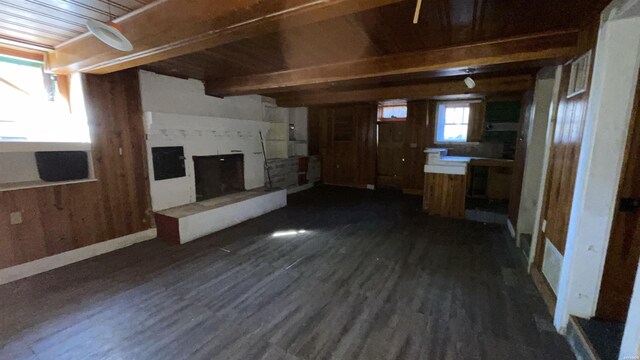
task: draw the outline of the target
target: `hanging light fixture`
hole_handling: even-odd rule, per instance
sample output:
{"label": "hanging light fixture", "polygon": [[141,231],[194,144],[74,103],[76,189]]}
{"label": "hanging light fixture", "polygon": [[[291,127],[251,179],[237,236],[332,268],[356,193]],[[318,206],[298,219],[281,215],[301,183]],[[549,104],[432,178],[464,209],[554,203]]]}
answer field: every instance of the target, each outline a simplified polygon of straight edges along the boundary
{"label": "hanging light fixture", "polygon": [[471,89],[475,88],[476,84],[474,80],[471,76],[472,71],[469,67],[465,72],[470,76],[468,76],[463,80],[466,86],[470,89]]}
{"label": "hanging light fixture", "polygon": [[112,21],[111,6],[109,2],[109,22],[106,23],[91,19],[87,21],[87,28],[94,36],[106,44],[120,51],[129,51],[133,50],[133,46],[129,40],[122,34],[122,28],[117,24]]}
{"label": "hanging light fixture", "polygon": [[464,80],[465,85],[470,89],[471,89],[475,88],[476,84],[474,80],[469,76],[464,79]]}

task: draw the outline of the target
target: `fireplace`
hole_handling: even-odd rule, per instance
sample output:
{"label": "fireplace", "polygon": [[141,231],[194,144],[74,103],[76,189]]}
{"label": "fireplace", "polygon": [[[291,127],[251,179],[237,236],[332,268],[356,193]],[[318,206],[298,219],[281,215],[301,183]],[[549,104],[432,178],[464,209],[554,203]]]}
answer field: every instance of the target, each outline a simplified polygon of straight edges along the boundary
{"label": "fireplace", "polygon": [[231,154],[227,155],[203,156],[193,156],[195,171],[196,201],[200,201],[209,199],[236,192],[244,191],[244,154]]}

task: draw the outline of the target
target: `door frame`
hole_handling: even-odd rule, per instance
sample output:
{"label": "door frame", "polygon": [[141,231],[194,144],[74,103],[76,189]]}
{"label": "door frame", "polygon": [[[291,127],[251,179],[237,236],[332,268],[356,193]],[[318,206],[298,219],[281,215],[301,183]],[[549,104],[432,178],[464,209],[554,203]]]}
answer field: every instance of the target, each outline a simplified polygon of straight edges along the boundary
{"label": "door frame", "polygon": [[628,3],[636,3],[640,0],[614,0],[603,12],[595,54],[591,96],[587,108],[587,116],[579,159],[573,204],[571,211],[565,251],[560,278],[554,320],[554,324],[560,332],[564,332],[571,315],[588,318],[595,314],[607,247],[612,224],[626,143],[626,130],[629,126],[640,61],[640,14],[634,17],[624,13],[621,9],[638,10]]}
{"label": "door frame", "polygon": [[[636,148],[639,145],[632,142],[635,140],[640,141],[640,75],[637,80],[635,96],[633,100],[633,104],[632,116],[627,133],[627,137],[622,168],[621,175],[618,185],[617,192],[617,201],[614,210],[614,216],[610,236],[610,240],[614,233],[614,229],[617,223],[616,221],[618,216],[622,216],[618,209],[620,205],[620,200],[623,196],[623,187],[628,180],[630,168],[628,168],[632,149],[635,144]],[[596,316],[601,317],[607,311],[602,309],[608,306],[602,303],[602,284],[606,279],[602,277],[600,284],[600,290],[596,310]],[[605,254],[604,270],[606,270],[609,253],[611,244],[607,244],[609,245]],[[608,307],[611,308],[610,304]]]}

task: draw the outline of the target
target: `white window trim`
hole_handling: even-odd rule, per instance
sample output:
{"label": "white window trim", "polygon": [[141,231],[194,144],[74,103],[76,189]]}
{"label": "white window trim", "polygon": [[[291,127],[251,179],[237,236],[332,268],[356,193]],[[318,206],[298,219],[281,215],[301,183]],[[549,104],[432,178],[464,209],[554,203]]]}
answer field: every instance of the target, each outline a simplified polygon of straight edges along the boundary
{"label": "white window trim", "polygon": [[450,101],[440,101],[436,103],[435,129],[434,134],[434,144],[443,145],[457,146],[476,145],[480,142],[458,141],[438,141],[438,135],[440,106],[443,104],[447,107],[459,107],[463,106],[470,107],[471,104],[481,102],[481,100],[471,100],[467,101],[454,100]]}

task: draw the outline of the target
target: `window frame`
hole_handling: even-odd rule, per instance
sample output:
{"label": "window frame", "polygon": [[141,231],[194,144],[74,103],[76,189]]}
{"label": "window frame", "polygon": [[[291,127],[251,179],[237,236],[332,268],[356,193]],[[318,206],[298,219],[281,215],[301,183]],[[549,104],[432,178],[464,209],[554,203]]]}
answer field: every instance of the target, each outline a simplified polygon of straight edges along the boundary
{"label": "window frame", "polygon": [[[472,108],[471,104],[477,103],[481,103],[483,100],[453,100],[449,101],[439,101],[436,103],[434,135],[434,144],[438,144],[440,145],[444,144],[449,145],[463,145],[478,144],[478,141],[468,141],[468,132],[471,125],[472,118],[471,116]],[[441,110],[441,106],[448,107],[467,107],[469,110],[467,121],[467,133],[464,141],[440,141],[438,136],[441,126],[441,118],[440,114]],[[442,124],[443,132],[446,124]],[[447,121],[443,115],[442,120]]]}
{"label": "window frame", "polygon": [[[406,121],[408,116],[408,105],[406,100],[394,100],[390,101],[379,102],[378,104],[377,123],[390,122],[399,122]],[[406,109],[407,115],[402,118],[393,117],[387,118],[383,117],[383,113],[385,108],[389,108],[392,107],[403,107]]]}
{"label": "window frame", "polygon": [[[6,51],[7,49],[0,47],[0,61],[5,63],[36,68],[42,71],[43,84],[42,82],[43,90],[53,98],[48,101],[59,103],[66,108],[65,115],[72,119],[78,109],[77,114],[84,113],[84,106],[77,106],[77,109],[72,109],[70,97],[71,75],[56,75],[46,73],[45,68],[44,58],[37,54],[17,50],[13,51]],[[0,153],[20,151],[28,152],[35,151],[47,151],[48,149],[65,150],[74,150],[90,148],[91,144],[90,128],[87,133],[87,139],[41,139],[26,138],[24,139],[9,139],[11,138],[0,139]],[[45,76],[50,76],[49,89],[45,80]],[[84,93],[80,95],[84,101]],[[81,86],[78,82],[75,87]],[[76,82],[81,81],[76,78]]]}

